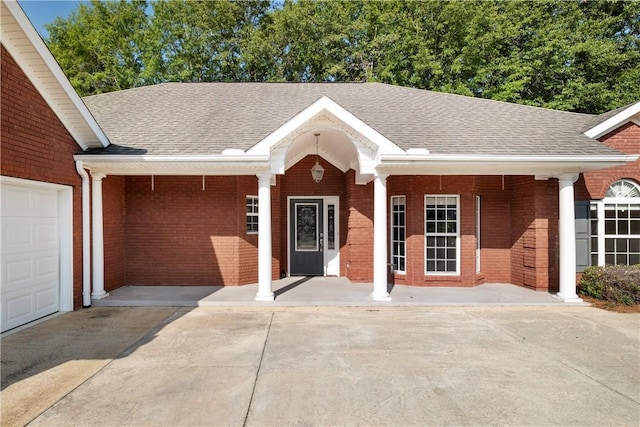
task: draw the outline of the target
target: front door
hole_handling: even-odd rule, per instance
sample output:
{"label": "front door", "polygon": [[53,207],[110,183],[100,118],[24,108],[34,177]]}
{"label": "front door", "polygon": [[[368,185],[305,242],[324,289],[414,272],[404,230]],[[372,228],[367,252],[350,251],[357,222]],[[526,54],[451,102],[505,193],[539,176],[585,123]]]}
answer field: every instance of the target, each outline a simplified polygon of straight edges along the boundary
{"label": "front door", "polygon": [[291,199],[289,208],[290,212],[290,240],[289,244],[290,268],[290,275],[324,275],[324,250],[323,199]]}

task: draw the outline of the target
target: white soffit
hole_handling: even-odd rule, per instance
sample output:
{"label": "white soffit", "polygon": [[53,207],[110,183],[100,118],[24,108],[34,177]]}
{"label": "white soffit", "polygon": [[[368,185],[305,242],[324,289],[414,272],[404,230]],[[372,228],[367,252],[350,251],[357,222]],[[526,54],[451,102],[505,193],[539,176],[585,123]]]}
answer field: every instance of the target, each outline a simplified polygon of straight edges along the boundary
{"label": "white soffit", "polygon": [[640,102],[637,102],[596,126],[583,133],[588,137],[596,139],[616,129],[629,121],[633,121],[635,123],[640,125]]}
{"label": "white soffit", "polygon": [[18,3],[13,0],[0,0],[1,30],[1,42],[14,59],[72,136],[81,149],[105,147],[109,145],[108,139],[68,80],[46,45],[29,20]]}
{"label": "white soffit", "polygon": [[639,156],[635,155],[603,156],[507,156],[485,155],[406,155],[402,156],[390,155],[381,156],[381,164],[377,167],[379,171],[393,174],[402,172],[406,174],[427,175],[439,174],[446,175],[527,175],[556,176],[563,173],[579,173],[623,165],[638,160]]}

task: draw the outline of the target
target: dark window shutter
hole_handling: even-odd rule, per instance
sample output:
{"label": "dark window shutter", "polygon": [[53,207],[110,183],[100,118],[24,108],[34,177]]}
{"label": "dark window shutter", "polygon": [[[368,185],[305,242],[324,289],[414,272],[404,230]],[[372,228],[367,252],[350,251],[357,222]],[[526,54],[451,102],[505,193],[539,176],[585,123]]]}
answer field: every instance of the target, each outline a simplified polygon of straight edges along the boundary
{"label": "dark window shutter", "polygon": [[590,266],[590,201],[577,201],[575,204],[576,252],[576,272],[583,272],[586,268]]}

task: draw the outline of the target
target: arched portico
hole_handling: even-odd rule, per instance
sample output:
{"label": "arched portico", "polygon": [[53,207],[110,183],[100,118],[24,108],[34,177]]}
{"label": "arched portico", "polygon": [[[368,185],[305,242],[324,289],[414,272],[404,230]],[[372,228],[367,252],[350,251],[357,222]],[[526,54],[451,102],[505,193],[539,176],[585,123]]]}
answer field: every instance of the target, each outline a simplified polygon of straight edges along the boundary
{"label": "arched portico", "polygon": [[[353,169],[355,184],[365,185],[374,180],[373,236],[372,240],[374,273],[372,298],[376,300],[390,300],[387,288],[387,211],[386,174],[379,173],[376,169],[382,154],[400,154],[404,151],[325,96],[313,104],[251,149],[246,153],[258,155],[268,154],[272,175],[286,175],[288,170],[309,155],[317,156],[343,173]],[[285,194],[286,202],[288,259],[289,272],[296,271],[297,263],[313,258],[313,253],[319,252],[325,261],[330,247],[324,239],[328,230],[323,221],[331,215],[331,208],[339,207],[338,194],[330,194],[319,197],[299,194],[295,198]],[[271,222],[271,217],[264,213],[259,218],[259,228],[262,235],[259,244],[259,289],[256,300],[273,300],[270,273],[272,268],[270,249],[265,247],[271,240],[270,229],[266,222]],[[271,206],[270,193],[261,188],[266,181],[264,175],[260,175],[259,206]],[[312,221],[313,226],[307,227],[308,235],[303,235],[302,221]],[[307,178],[311,180],[310,170]],[[276,180],[271,179],[272,186]]]}

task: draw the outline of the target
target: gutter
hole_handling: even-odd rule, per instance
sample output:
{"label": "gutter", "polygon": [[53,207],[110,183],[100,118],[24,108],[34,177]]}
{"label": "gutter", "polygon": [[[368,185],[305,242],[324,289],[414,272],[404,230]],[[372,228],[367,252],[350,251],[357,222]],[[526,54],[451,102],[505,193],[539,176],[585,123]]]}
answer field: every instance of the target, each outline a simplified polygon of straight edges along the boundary
{"label": "gutter", "polygon": [[439,162],[444,163],[448,162],[471,163],[528,163],[537,162],[552,163],[581,162],[624,163],[637,161],[640,155],[607,155],[593,156],[585,155],[563,156],[548,156],[542,155],[520,156],[480,155],[440,154],[400,155],[394,155],[385,154],[381,155],[381,162]]}
{"label": "gutter", "polygon": [[189,155],[110,155],[106,154],[88,155],[81,154],[73,156],[76,161],[111,162],[153,162],[164,163],[171,162],[182,163],[186,162],[190,163],[225,162],[240,162],[244,163],[269,162],[269,155],[209,155],[205,156]]}
{"label": "gutter", "polygon": [[90,198],[89,177],[87,172],[84,168],[82,160],[75,160],[76,170],[82,179],[82,225],[83,247],[83,275],[82,298],[83,308],[91,307],[91,296],[90,294],[91,288],[90,247],[91,242],[90,229]]}

